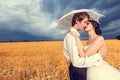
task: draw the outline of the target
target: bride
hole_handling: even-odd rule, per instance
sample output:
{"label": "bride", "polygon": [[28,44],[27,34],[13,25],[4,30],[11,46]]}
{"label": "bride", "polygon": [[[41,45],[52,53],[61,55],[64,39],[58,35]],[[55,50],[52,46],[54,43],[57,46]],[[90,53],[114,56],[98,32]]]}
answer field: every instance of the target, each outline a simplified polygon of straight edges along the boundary
{"label": "bride", "polygon": [[[101,57],[104,57],[106,55],[107,51],[107,47],[106,47],[104,39],[101,35],[101,30],[99,29],[99,25],[96,21],[92,20],[89,20],[88,24],[87,22],[87,25],[84,30],[86,30],[84,31],[88,34],[89,38],[88,43],[87,41],[87,46],[85,47],[81,50],[80,40],[78,36],[77,36],[75,32],[70,32],[70,34],[74,36],[76,40],[77,48],[78,46],[79,56],[81,57],[85,57],[90,56],[96,53],[100,53],[104,52],[104,56]],[[101,58],[100,63],[102,63],[97,66],[89,67],[87,70],[87,80],[120,80],[120,71],[116,69],[116,68],[112,66],[102,59]]]}

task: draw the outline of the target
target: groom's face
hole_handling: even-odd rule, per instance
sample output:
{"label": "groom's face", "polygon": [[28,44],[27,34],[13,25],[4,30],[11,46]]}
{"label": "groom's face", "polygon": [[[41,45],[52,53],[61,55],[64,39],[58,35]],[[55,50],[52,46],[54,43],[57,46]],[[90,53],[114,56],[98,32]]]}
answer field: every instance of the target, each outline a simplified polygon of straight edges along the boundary
{"label": "groom's face", "polygon": [[85,17],[82,21],[78,23],[78,30],[83,30],[85,28],[88,21],[88,17]]}

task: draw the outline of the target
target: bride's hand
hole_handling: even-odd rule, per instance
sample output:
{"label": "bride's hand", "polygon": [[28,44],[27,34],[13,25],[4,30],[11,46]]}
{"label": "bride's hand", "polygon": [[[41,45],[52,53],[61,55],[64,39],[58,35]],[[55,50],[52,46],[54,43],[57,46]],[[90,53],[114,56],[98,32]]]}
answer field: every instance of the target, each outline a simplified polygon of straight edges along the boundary
{"label": "bride's hand", "polygon": [[70,31],[70,34],[75,37],[78,37],[77,33],[73,31]]}

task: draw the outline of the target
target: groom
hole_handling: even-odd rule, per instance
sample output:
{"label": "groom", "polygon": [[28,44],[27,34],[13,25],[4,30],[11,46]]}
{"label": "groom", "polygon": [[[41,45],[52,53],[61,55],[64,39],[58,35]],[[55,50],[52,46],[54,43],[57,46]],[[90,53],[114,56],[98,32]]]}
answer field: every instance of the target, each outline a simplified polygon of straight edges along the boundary
{"label": "groom", "polygon": [[[64,54],[68,61],[70,62],[69,71],[70,80],[87,80],[87,67],[90,67],[95,66],[96,63],[100,61],[98,60],[101,60],[102,56],[101,58],[102,54],[97,53],[91,56],[85,58],[81,58],[80,56],[77,55],[79,54],[78,51],[76,44],[76,41],[74,37],[69,33],[68,33],[65,35],[63,47]],[[86,24],[87,24],[88,21],[90,17],[88,13],[86,12],[78,12],[80,13],[75,13],[72,19],[72,28],[69,30],[72,31],[76,32],[78,36],[80,35],[78,31],[80,31],[84,29]]]}

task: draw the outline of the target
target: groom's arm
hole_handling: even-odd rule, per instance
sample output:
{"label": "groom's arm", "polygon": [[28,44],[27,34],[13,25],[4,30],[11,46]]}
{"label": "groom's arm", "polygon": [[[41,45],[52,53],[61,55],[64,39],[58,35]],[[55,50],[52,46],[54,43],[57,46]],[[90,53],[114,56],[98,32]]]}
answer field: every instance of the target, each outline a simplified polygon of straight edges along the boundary
{"label": "groom's arm", "polygon": [[96,53],[91,56],[85,58],[85,65],[84,63],[83,67],[90,67],[103,65],[102,64],[101,60],[102,61],[103,60],[101,54],[100,53]]}
{"label": "groom's arm", "polygon": [[101,55],[98,53],[95,54],[89,57],[83,58],[78,56],[79,53],[76,45],[76,41],[74,37],[70,35],[69,36],[68,35],[66,39],[68,40],[66,40],[67,42],[68,51],[70,55],[70,60],[72,64],[76,67],[80,67],[78,68],[85,67],[90,67],[95,65],[98,61],[102,59]]}

